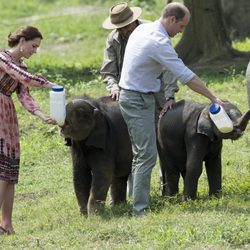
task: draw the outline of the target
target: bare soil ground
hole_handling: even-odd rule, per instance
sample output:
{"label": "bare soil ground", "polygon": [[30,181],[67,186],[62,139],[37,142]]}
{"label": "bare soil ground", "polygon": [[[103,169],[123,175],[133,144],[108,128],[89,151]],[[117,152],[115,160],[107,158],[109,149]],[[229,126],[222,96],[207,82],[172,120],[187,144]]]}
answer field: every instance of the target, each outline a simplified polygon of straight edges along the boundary
{"label": "bare soil ground", "polygon": [[104,11],[104,9],[100,7],[90,6],[80,6],[76,7],[68,7],[59,9],[55,11],[51,12],[47,14],[35,15],[21,18],[21,20],[28,23],[32,21],[35,21],[40,20],[46,18],[59,16],[64,15],[80,15],[84,13],[99,13],[103,11]]}

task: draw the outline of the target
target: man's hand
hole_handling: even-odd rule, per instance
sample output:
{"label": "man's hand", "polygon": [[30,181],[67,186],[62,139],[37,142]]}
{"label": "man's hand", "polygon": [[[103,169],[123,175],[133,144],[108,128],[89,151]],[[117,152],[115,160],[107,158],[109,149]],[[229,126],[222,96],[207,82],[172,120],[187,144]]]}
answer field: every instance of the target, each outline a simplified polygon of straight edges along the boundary
{"label": "man's hand", "polygon": [[110,95],[113,100],[118,101],[119,99],[120,91],[118,90],[115,90],[111,91]]}
{"label": "man's hand", "polygon": [[175,100],[171,98],[172,99],[168,99],[164,105],[164,106],[160,113],[159,118],[160,118],[166,113],[168,109],[171,109],[173,104],[175,101]]}

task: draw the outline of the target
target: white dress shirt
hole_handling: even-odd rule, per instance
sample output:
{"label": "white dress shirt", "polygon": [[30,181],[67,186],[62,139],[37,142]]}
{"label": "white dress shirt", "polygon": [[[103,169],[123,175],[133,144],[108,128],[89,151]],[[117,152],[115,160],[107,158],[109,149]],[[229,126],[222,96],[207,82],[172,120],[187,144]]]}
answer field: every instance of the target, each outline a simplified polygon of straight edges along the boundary
{"label": "white dress shirt", "polygon": [[160,89],[160,81],[158,78],[162,71],[165,69],[169,71],[179,80],[184,84],[191,80],[195,75],[190,69],[185,66],[183,62],[178,56],[171,44],[170,37],[159,20],[155,21],[156,22],[142,24],[137,27],[130,36],[126,48],[124,59],[119,86],[124,89],[138,91],[143,93],[154,92],[158,92]]}

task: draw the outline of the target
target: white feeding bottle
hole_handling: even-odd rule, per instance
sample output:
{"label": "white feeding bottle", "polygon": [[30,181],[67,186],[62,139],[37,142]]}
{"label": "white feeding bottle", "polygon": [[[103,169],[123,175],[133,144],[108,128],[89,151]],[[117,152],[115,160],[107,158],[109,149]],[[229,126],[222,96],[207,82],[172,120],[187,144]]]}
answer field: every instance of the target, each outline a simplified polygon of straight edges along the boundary
{"label": "white feeding bottle", "polygon": [[65,91],[63,86],[60,86],[56,85],[58,86],[53,86],[50,92],[50,114],[51,118],[55,120],[57,123],[57,124],[61,126],[64,125],[66,113],[65,102]]}
{"label": "white feeding bottle", "polygon": [[209,113],[210,117],[220,132],[224,133],[228,133],[232,131],[233,129],[233,123],[231,119],[230,119],[228,115],[223,108],[223,107],[217,104],[213,104],[210,106]]}

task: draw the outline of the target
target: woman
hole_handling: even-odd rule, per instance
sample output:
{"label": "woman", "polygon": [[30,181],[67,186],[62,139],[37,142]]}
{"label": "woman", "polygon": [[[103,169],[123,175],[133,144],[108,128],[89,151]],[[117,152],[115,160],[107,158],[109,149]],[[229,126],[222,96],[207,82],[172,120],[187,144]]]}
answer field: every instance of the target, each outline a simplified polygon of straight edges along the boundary
{"label": "woman", "polygon": [[42,87],[50,89],[54,85],[43,77],[34,75],[27,72],[27,68],[22,59],[23,58],[29,59],[38,49],[43,38],[38,29],[30,26],[26,26],[21,28],[14,33],[10,33],[8,37],[8,44],[11,49],[0,52],[0,206],[2,213],[2,218],[0,226],[0,235],[14,233],[12,222],[12,216],[14,197],[14,191],[15,185],[18,181],[20,153],[19,136],[19,131],[16,111],[11,96],[13,92],[16,92],[19,100],[26,110],[39,117],[45,122],[49,124],[55,124],[55,121],[48,116],[42,113],[40,109],[29,93],[28,87]]}

